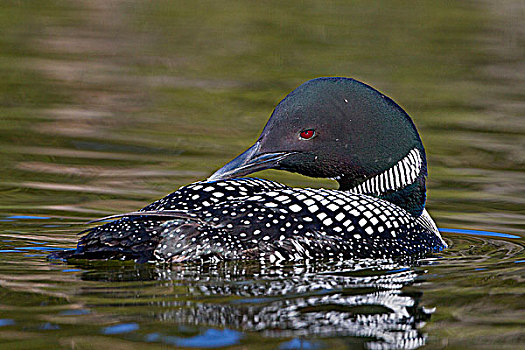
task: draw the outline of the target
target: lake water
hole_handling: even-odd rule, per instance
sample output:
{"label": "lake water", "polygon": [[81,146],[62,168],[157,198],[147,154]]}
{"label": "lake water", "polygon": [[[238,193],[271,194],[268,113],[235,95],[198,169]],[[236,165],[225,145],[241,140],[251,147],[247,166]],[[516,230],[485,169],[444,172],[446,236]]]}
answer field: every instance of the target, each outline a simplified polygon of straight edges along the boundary
{"label": "lake water", "polygon": [[[463,2],[341,1],[126,1],[4,0],[0,7],[0,349],[158,349],[162,348],[303,349],[415,349],[525,349],[525,6],[523,1],[467,1]],[[302,82],[318,76],[349,76],[365,81],[396,100],[412,116],[422,136],[429,158],[428,207],[451,248],[412,267],[380,261],[357,261],[263,267],[257,263],[163,266],[117,262],[83,262],[71,265],[45,259],[52,250],[73,247],[89,219],[138,209],[185,184],[204,178],[253,143],[277,102]],[[268,170],[256,175],[303,187],[334,186],[333,182]]]}

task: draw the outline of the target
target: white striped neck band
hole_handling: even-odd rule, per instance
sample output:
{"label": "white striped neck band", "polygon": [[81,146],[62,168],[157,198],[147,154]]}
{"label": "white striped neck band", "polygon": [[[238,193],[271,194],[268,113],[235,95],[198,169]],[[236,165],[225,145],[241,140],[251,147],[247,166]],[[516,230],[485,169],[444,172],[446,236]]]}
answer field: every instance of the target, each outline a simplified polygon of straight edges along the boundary
{"label": "white striped neck band", "polygon": [[379,174],[369,178],[362,183],[350,190],[351,192],[365,194],[378,195],[390,191],[395,191],[405,187],[413,183],[421,173],[423,162],[420,152],[415,147],[402,159],[389,169]]}

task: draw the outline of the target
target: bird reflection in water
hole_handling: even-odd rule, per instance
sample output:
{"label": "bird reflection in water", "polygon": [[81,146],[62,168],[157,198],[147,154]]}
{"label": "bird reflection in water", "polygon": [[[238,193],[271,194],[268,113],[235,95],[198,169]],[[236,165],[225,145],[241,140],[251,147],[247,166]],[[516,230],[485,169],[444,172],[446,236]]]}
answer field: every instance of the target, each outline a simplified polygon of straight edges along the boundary
{"label": "bird reflection in water", "polygon": [[416,269],[407,265],[387,261],[369,260],[360,260],[326,264],[311,264],[283,266],[265,266],[258,263],[236,262],[225,262],[215,265],[174,265],[170,269],[137,265],[132,269],[119,271],[111,269],[102,275],[100,269],[84,274],[83,279],[119,281],[155,280],[156,286],[168,287],[172,295],[152,295],[151,291],[138,296],[143,299],[147,293],[148,315],[154,319],[179,325],[233,329],[248,334],[252,332],[270,338],[304,338],[320,340],[333,337],[349,337],[368,348],[392,348],[413,349],[425,344],[426,337],[420,330],[433,312],[419,305],[422,292],[405,292],[402,288],[414,284],[419,275]]}

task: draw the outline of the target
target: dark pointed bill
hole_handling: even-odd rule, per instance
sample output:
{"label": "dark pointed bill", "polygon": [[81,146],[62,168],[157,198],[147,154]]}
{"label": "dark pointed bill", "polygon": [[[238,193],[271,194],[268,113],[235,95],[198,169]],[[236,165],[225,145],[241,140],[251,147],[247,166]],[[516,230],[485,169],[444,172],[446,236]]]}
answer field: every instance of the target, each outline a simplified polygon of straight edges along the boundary
{"label": "dark pointed bill", "polygon": [[256,142],[254,145],[218,170],[207,179],[207,181],[212,181],[223,180],[245,176],[254,172],[277,167],[283,159],[292,154],[297,152],[276,152],[259,154],[260,142]]}

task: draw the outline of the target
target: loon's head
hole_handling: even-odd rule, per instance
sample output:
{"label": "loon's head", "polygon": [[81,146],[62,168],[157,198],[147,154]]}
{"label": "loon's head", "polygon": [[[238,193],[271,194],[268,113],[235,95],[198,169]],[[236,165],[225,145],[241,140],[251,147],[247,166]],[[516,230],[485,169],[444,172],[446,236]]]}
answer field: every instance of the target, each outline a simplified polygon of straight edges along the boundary
{"label": "loon's head", "polygon": [[426,195],[425,180],[427,172],[425,151],[415,126],[405,111],[391,99],[369,86],[353,79],[337,77],[313,79],[301,85],[279,103],[256,143],[243,153],[214,173],[208,180],[212,181],[239,177],[264,169],[280,169],[315,177],[336,179],[340,185],[340,190],[351,190],[385,199],[397,204],[415,215],[420,215],[424,207]]}

